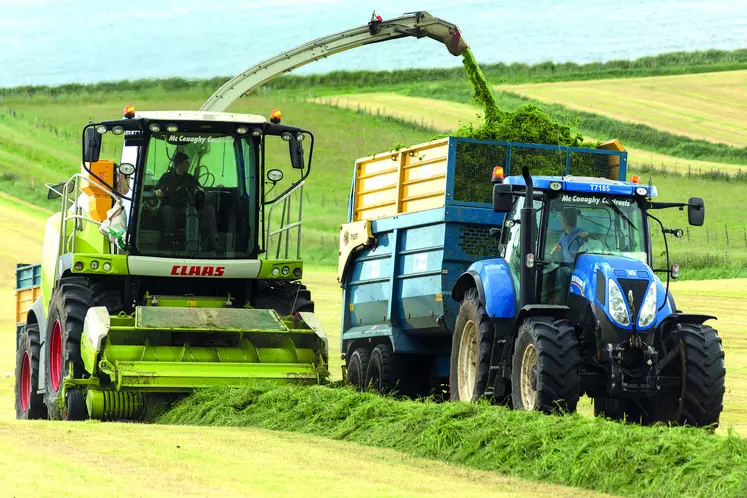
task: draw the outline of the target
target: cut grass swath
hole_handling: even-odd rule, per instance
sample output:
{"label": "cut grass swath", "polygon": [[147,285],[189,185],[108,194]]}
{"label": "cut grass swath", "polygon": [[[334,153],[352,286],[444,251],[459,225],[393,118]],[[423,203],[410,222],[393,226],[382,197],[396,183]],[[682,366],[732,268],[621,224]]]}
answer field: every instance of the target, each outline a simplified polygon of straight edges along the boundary
{"label": "cut grass swath", "polygon": [[172,410],[157,418],[157,423],[255,427],[312,434],[400,451],[419,457],[431,458],[514,476],[629,496],[704,496],[734,497],[747,495],[747,441],[733,435],[721,438],[701,429],[634,426],[574,415],[554,416],[514,411],[486,404],[440,403],[429,401],[402,401],[343,388],[280,386],[253,384],[241,389],[218,388],[197,392],[175,405]]}

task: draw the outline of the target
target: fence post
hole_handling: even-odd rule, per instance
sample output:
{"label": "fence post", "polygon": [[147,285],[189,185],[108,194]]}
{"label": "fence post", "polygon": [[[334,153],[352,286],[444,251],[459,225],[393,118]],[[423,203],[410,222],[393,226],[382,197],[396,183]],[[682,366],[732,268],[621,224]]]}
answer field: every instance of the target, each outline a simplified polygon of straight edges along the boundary
{"label": "fence post", "polygon": [[743,226],[743,230],[744,240],[745,246],[747,246],[747,228],[744,228]]}
{"label": "fence post", "polygon": [[706,227],[706,235],[707,243],[709,243],[709,232],[707,226]]}
{"label": "fence post", "polygon": [[725,235],[727,247],[729,244],[729,238],[728,229],[726,225],[724,227],[725,231]]}
{"label": "fence post", "polygon": [[690,242],[690,236],[689,227],[686,227],[686,233],[688,242]]}

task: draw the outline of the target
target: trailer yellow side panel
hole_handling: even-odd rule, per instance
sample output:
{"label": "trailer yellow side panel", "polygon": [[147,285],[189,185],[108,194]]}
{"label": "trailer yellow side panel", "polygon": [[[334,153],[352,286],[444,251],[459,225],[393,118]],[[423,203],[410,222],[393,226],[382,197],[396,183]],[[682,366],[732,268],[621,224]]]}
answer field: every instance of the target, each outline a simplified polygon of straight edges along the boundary
{"label": "trailer yellow side panel", "polygon": [[354,206],[353,221],[393,216],[397,214],[416,212],[443,206],[445,201],[446,171],[448,152],[448,139],[438,140],[373,156],[356,160],[356,185],[354,195]]}

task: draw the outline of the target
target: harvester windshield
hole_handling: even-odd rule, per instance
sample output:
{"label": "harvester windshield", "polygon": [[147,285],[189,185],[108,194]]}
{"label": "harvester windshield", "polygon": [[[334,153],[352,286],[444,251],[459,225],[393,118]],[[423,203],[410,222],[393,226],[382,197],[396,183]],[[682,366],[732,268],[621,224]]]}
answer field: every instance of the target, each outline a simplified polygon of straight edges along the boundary
{"label": "harvester windshield", "polygon": [[188,132],[176,133],[160,132],[151,134],[147,147],[137,221],[135,240],[137,251],[143,255],[200,255],[219,252],[230,258],[248,258],[255,250],[254,235],[257,229],[257,157],[253,137],[241,137],[231,134]]}

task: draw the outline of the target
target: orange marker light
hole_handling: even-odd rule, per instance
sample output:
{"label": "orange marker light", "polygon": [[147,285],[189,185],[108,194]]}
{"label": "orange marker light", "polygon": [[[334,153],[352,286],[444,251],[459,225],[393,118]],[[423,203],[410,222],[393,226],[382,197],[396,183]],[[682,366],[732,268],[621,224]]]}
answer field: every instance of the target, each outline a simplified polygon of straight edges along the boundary
{"label": "orange marker light", "polygon": [[638,175],[634,175],[632,176],[631,177],[631,182],[635,184],[640,184],[640,178]]}
{"label": "orange marker light", "polygon": [[504,171],[503,167],[499,166],[497,166],[493,168],[492,177],[492,181],[495,182],[499,182],[503,180],[504,178]]}
{"label": "orange marker light", "polygon": [[128,119],[130,119],[134,118],[135,114],[135,109],[133,105],[126,105],[124,109],[124,117]]}
{"label": "orange marker light", "polygon": [[270,121],[273,123],[277,124],[281,123],[282,115],[280,111],[281,110],[275,109],[271,112],[270,117]]}

